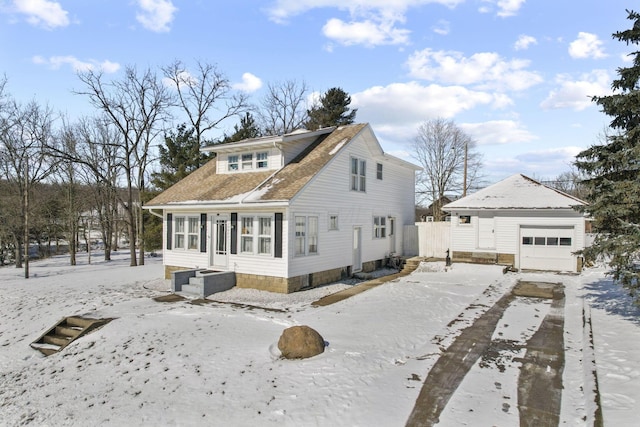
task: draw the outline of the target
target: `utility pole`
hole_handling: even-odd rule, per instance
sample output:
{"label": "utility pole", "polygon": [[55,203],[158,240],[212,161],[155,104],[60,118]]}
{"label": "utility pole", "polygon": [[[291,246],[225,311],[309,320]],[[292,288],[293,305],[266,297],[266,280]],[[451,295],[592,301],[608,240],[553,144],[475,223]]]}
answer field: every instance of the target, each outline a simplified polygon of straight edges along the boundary
{"label": "utility pole", "polygon": [[463,190],[462,197],[466,197],[467,185],[467,173],[468,153],[468,142],[465,142],[464,153],[464,162],[463,183]]}

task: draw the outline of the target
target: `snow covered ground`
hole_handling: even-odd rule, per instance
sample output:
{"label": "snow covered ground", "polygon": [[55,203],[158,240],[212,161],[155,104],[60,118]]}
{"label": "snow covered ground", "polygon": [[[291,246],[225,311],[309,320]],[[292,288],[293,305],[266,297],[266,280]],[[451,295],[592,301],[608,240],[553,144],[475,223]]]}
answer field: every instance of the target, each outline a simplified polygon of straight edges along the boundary
{"label": "snow covered ground", "polygon": [[[519,279],[564,283],[566,296],[565,315],[565,362],[561,425],[583,425],[594,417],[592,361],[596,361],[605,425],[616,426],[635,425],[640,390],[640,312],[604,275],[602,269],[589,269],[579,276],[524,273],[502,274],[501,267],[458,264],[447,270],[442,263],[423,264],[416,272],[327,307],[311,307],[310,302],[354,284],[349,282],[288,295],[236,289],[211,296],[208,304],[196,305],[189,302],[159,303],[151,298],[169,293],[160,258],[147,258],[145,266],[130,268],[127,254],[118,254],[108,264],[94,255],[90,266],[82,256],[77,267],[67,266],[68,258],[60,257],[30,264],[31,279],[22,279],[23,271],[10,267],[0,268],[0,425],[67,425],[354,426],[403,426],[407,421],[426,375],[444,349]],[[517,385],[519,349],[515,346],[488,360],[481,360],[471,369],[443,412],[439,425],[518,425]],[[62,317],[74,315],[116,319],[68,346],[60,353],[46,358],[28,346]],[[519,298],[506,311],[493,337],[514,342],[525,342],[538,327],[551,305],[545,300]],[[280,360],[276,342],[285,327],[303,324],[315,328],[329,344],[323,354],[307,360]],[[583,310],[592,316],[595,352],[590,351],[582,320]]]}

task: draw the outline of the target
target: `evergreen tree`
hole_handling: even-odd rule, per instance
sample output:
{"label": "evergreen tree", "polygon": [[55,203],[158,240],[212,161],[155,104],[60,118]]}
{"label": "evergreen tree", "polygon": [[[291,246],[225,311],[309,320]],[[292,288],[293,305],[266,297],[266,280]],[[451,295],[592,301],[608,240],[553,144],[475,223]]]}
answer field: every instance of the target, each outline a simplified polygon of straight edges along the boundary
{"label": "evergreen tree", "polygon": [[[593,227],[597,235],[593,245],[583,251],[587,260],[606,259],[612,269],[611,274],[614,279],[630,292],[636,303],[640,304],[640,52],[636,50],[630,54],[634,59],[630,67],[622,67],[617,70],[619,77],[612,82],[613,95],[594,97],[593,101],[600,106],[603,112],[613,118],[610,124],[611,130],[604,143],[593,146],[577,155],[576,167],[588,177],[584,181],[587,190],[589,205],[583,209],[594,220]],[[632,29],[614,33],[613,37],[618,40],[636,46],[640,44],[640,14],[627,10],[629,20],[633,22]]]}
{"label": "evergreen tree", "polygon": [[187,125],[183,123],[178,126],[176,131],[170,131],[169,134],[165,134],[165,147],[159,146],[159,162],[161,167],[161,171],[152,174],[152,184],[159,189],[163,190],[168,188],[182,179],[208,161],[210,156],[200,151],[199,143],[195,137],[193,128],[187,128]]}
{"label": "evergreen tree", "polygon": [[225,134],[223,138],[219,143],[224,143],[235,142],[240,141],[246,139],[256,138],[261,136],[260,130],[253,116],[248,112],[246,112],[244,117],[241,118],[239,126],[237,123],[234,127],[234,133],[229,136]]}
{"label": "evergreen tree", "polygon": [[340,88],[335,87],[328,90],[321,96],[318,103],[307,110],[308,119],[305,123],[305,129],[314,130],[325,127],[345,125],[354,123],[357,109],[351,110],[349,106],[351,102],[351,97],[344,91]]}

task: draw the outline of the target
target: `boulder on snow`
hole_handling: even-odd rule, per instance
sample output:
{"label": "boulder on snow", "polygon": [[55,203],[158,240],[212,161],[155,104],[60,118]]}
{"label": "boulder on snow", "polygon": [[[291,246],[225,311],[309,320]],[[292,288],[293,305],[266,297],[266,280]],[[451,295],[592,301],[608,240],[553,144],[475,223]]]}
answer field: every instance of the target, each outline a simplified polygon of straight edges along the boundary
{"label": "boulder on snow", "polygon": [[325,343],[323,337],[315,330],[307,326],[294,326],[284,330],[278,342],[278,347],[283,357],[287,359],[299,359],[312,357],[321,353],[324,351]]}

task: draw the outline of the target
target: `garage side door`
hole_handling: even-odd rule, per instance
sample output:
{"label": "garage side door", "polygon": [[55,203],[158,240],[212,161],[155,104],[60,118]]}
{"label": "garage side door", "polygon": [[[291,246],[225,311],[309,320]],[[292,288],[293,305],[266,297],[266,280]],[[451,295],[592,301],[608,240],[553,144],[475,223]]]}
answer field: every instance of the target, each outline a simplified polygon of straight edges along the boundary
{"label": "garage side door", "polygon": [[575,235],[573,227],[547,227],[521,226],[520,231],[520,268],[525,269],[555,271],[576,271],[576,260],[572,253],[575,249],[574,246]]}

